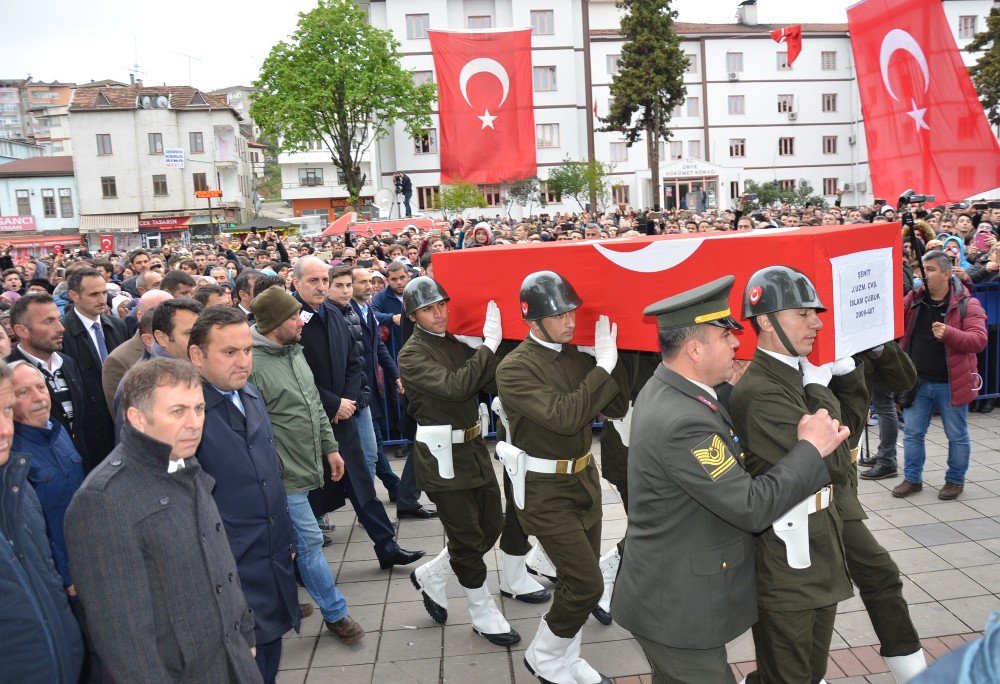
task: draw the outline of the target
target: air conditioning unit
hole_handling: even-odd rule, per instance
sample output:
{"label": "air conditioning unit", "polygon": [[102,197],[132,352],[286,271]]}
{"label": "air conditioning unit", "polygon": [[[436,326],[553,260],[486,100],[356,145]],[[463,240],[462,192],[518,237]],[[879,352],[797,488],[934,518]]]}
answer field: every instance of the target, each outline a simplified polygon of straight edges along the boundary
{"label": "air conditioning unit", "polygon": [[848,139],[848,143],[851,145],[855,145],[857,142],[857,137],[853,135],[850,135]]}
{"label": "air conditioning unit", "polygon": [[728,73],[728,79],[731,81],[738,81],[739,79],[739,72],[738,72],[733,71]]}
{"label": "air conditioning unit", "polygon": [[788,120],[791,121],[796,121],[798,117],[798,113],[793,111],[792,112],[788,112]]}
{"label": "air conditioning unit", "polygon": [[848,183],[846,183],[843,188],[845,192],[853,192],[855,188],[854,184]]}
{"label": "air conditioning unit", "polygon": [[859,182],[856,186],[857,193],[858,192],[866,192],[867,190],[867,183],[865,182]]}

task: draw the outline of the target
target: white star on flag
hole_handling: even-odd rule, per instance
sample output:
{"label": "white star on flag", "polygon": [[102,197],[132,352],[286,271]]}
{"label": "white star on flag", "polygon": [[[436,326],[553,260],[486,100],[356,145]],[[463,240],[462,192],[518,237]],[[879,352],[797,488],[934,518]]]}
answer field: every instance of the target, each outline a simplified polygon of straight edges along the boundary
{"label": "white star on flag", "polygon": [[495,130],[494,121],[497,117],[490,114],[490,112],[486,108],[484,115],[477,116],[482,122],[482,129],[489,127]]}
{"label": "white star on flag", "polygon": [[922,129],[931,130],[924,120],[927,109],[925,108],[918,108],[915,100],[911,99],[912,110],[906,113],[913,119],[916,132],[918,132]]}

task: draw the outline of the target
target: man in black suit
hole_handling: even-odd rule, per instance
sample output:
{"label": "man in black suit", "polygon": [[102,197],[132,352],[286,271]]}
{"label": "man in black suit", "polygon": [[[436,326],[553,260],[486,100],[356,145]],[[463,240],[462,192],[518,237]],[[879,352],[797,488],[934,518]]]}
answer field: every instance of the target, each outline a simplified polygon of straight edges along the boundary
{"label": "man in black suit", "polygon": [[121,283],[121,288],[133,296],[137,298],[142,294],[137,288],[136,280],[138,276],[146,271],[150,269],[150,257],[148,252],[143,249],[137,249],[130,254],[129,259],[130,269],[136,274]]}
{"label": "man in black suit", "polygon": [[12,306],[10,314],[11,324],[19,342],[8,357],[7,361],[24,360],[39,368],[45,378],[51,398],[50,419],[61,423],[72,437],[76,449],[83,456],[85,468],[88,462],[84,428],[87,423],[84,384],[78,367],[74,360],[59,351],[63,348],[64,328],[60,320],[58,309],[51,294],[35,292],[24,295]]}
{"label": "man in black suit", "polygon": [[90,268],[82,268],[73,271],[67,279],[67,290],[73,306],[67,309],[61,320],[65,330],[63,345],[64,353],[76,362],[83,380],[88,412],[87,421],[84,429],[87,452],[84,462],[85,470],[90,471],[115,447],[114,423],[103,395],[102,370],[104,362],[110,353],[128,338],[124,323],[119,319],[107,314],[106,283],[98,270]]}

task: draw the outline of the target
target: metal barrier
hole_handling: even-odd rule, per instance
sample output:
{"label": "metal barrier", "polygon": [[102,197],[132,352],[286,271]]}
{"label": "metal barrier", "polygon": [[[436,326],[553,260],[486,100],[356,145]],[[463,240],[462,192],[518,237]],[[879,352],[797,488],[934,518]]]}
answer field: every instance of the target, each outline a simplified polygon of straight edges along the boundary
{"label": "metal barrier", "polygon": [[998,326],[1000,326],[1000,281],[975,285],[973,295],[982,305],[987,317],[986,321],[988,337],[986,349],[978,355],[979,365],[979,372],[983,380],[983,385],[977,398],[987,399],[1000,397],[1000,335],[998,335]]}

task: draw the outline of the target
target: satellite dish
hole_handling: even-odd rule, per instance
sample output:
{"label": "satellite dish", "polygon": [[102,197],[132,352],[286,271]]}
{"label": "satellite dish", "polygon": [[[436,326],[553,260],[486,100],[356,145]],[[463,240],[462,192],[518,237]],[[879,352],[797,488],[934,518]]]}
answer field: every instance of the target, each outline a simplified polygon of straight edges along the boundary
{"label": "satellite dish", "polygon": [[157,97],[156,104],[157,108],[162,109],[169,109],[169,101],[167,97],[161,95]]}
{"label": "satellite dish", "polygon": [[375,195],[373,201],[374,205],[379,209],[380,216],[384,216],[388,215],[390,211],[395,198],[395,194],[393,190],[386,188],[381,188]]}
{"label": "satellite dish", "polygon": [[147,109],[151,108],[150,107],[151,101],[149,96],[143,96],[141,100],[141,104],[142,108]]}

